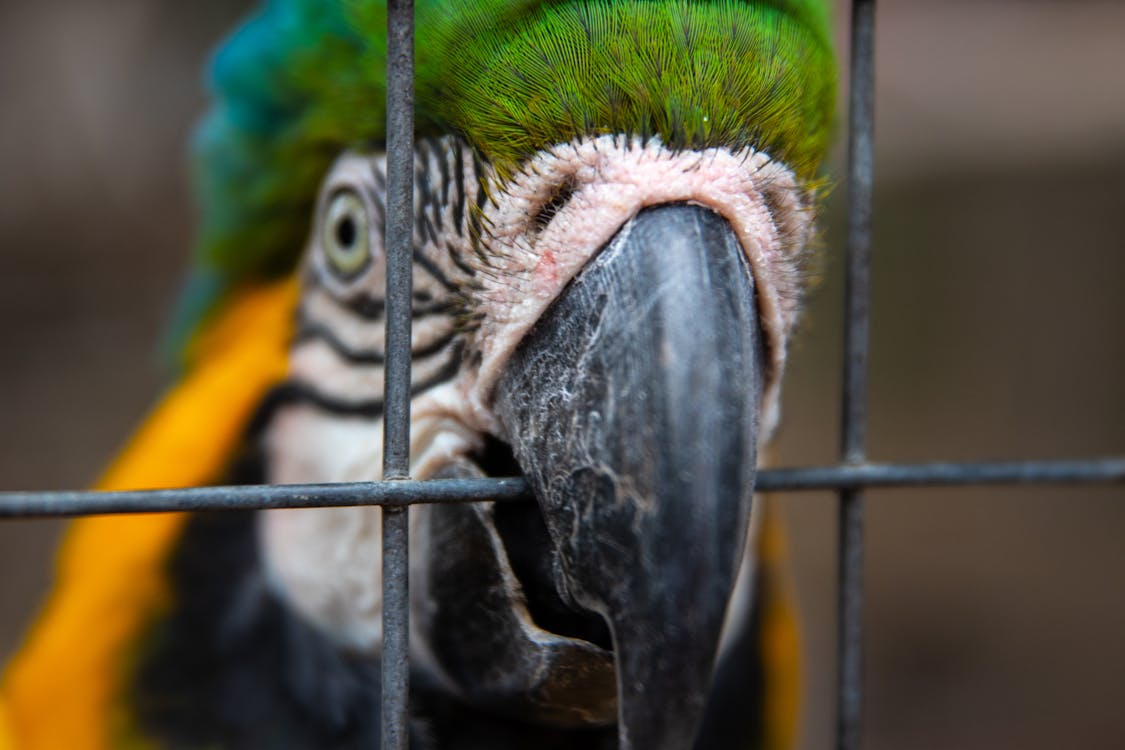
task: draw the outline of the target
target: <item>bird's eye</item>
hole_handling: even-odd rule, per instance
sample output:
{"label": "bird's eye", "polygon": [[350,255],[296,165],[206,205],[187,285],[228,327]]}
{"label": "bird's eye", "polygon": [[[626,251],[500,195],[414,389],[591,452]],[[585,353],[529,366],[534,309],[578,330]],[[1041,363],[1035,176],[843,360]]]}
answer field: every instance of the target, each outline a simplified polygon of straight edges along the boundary
{"label": "bird's eye", "polygon": [[357,194],[349,190],[343,190],[332,196],[321,230],[321,243],[330,266],[334,272],[345,279],[353,277],[365,268],[370,258],[370,230],[368,213],[364,203]]}

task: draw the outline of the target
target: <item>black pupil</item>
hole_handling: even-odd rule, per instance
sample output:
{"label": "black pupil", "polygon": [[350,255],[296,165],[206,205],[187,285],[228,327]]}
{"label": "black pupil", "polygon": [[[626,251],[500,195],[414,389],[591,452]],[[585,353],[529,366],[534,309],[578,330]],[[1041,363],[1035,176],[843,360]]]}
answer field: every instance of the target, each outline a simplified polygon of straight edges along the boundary
{"label": "black pupil", "polygon": [[340,247],[347,249],[352,247],[356,239],[356,228],[354,219],[349,215],[340,218],[336,223],[335,230],[336,239]]}

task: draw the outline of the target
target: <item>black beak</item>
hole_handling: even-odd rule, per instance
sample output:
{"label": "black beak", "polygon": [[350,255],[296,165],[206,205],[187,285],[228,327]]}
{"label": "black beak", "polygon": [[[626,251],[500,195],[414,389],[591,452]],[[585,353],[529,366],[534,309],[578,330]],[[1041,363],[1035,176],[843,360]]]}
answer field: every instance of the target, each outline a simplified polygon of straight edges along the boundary
{"label": "black beak", "polygon": [[496,409],[520,466],[534,488],[558,560],[555,581],[560,596],[575,608],[600,615],[610,627],[616,662],[619,747],[635,750],[684,750],[693,746],[709,692],[725,614],[744,546],[753,489],[763,360],[752,275],[734,231],[722,217],[699,205],[675,204],[646,209],[628,223],[571,284],[520,345],[497,388]]}

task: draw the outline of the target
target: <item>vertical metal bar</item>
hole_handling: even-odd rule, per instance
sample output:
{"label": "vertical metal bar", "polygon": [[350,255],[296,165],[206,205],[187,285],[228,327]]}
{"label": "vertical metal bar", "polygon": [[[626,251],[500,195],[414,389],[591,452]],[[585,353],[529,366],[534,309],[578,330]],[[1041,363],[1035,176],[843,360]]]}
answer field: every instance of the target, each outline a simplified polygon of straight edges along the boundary
{"label": "vertical metal bar", "polygon": [[[384,479],[407,479],[409,474],[409,435],[411,370],[413,187],[414,165],[413,119],[414,97],[413,0],[389,0],[387,8],[387,195],[386,249],[387,253],[385,402],[383,445],[383,475]],[[381,726],[381,750],[408,750],[409,679],[408,568],[409,508],[382,508],[383,530],[383,646]]]}
{"label": "vertical metal bar", "polygon": [[[848,220],[841,447],[843,461],[856,464],[865,460],[869,333],[871,216],[872,210],[874,97],[874,0],[852,0],[849,126]],[[863,495],[859,490],[845,489],[839,492],[837,725],[836,744],[837,750],[859,750],[862,735],[863,629]]]}
{"label": "vertical metal bar", "polygon": [[386,228],[387,272],[385,400],[384,425],[384,479],[406,478],[409,468],[409,440],[412,268],[414,211],[413,207],[414,141],[413,0],[390,0],[388,5],[387,104],[387,217]]}

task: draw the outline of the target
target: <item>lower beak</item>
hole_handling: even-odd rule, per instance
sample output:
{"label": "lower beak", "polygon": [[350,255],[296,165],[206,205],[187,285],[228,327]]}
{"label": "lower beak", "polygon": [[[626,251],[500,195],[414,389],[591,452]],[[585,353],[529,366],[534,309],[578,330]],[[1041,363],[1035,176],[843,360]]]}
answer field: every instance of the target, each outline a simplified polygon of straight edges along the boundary
{"label": "lower beak", "polygon": [[611,630],[616,667],[620,747],[636,750],[682,750],[693,745],[711,683],[724,618],[744,545],[754,481],[763,359],[752,275],[736,236],[724,218],[697,204],[671,204],[647,209],[633,218],[572,283],[522,342],[497,387],[496,409],[520,466],[533,487],[557,558],[555,582],[559,595],[574,608],[602,616]]}

